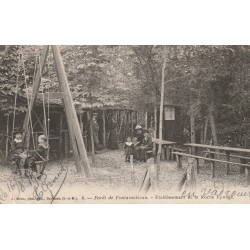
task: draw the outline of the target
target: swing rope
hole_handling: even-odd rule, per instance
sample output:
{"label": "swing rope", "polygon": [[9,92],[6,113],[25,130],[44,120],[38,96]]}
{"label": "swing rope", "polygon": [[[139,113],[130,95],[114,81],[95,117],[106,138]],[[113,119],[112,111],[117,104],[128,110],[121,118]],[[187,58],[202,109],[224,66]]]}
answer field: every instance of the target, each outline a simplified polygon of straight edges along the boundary
{"label": "swing rope", "polygon": [[28,105],[29,119],[31,129],[32,137],[33,147],[35,150],[35,146],[34,135],[32,121],[31,115],[30,102],[28,94],[28,86],[26,78],[26,73],[24,61],[23,54],[23,50],[21,45],[21,54],[23,70],[24,72],[23,71],[24,76],[24,80],[26,89],[27,103]]}
{"label": "swing rope", "polygon": [[16,82],[15,97],[14,108],[13,113],[13,117],[12,132],[12,142],[14,138],[15,120],[16,116],[16,112],[17,96],[19,84],[19,80],[20,64],[20,52],[18,55],[18,64],[17,77]]}

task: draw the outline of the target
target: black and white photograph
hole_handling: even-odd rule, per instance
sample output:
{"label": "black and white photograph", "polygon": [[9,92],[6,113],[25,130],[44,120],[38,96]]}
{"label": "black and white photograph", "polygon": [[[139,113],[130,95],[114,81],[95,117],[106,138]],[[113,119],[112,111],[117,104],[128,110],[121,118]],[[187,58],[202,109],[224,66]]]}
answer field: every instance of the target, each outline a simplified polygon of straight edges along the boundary
{"label": "black and white photograph", "polygon": [[0,155],[1,159],[0,188],[0,197],[1,203],[132,203],[250,203],[250,178],[249,173],[250,163],[250,46],[244,45],[69,45],[1,45],[0,60]]}

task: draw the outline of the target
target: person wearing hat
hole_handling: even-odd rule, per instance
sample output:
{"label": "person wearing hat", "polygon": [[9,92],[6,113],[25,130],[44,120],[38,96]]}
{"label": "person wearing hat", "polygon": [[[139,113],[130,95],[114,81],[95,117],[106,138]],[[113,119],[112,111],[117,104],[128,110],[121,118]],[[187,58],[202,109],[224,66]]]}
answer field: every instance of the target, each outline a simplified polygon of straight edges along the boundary
{"label": "person wearing hat", "polygon": [[142,129],[141,125],[137,125],[135,128],[136,132],[137,143],[139,143],[136,145],[140,146],[142,143],[144,137],[143,133],[143,129]]}
{"label": "person wearing hat", "polygon": [[[24,167],[27,157],[27,153],[24,149],[25,147],[24,142],[22,138],[22,130],[17,128],[17,129],[14,130],[15,137],[11,144],[11,155],[10,159],[12,167],[12,171],[16,174],[19,169],[24,169]],[[19,173],[22,175],[23,173],[24,172]]]}
{"label": "person wearing hat", "polygon": [[114,150],[118,149],[117,134],[117,123],[114,116],[112,116],[110,120],[108,122],[108,127],[109,131],[108,138],[107,148],[113,150]]}
{"label": "person wearing hat", "polygon": [[143,129],[142,129],[141,125],[137,125],[135,128],[136,132],[136,137],[135,135],[136,139],[135,152],[135,160],[140,160],[140,151],[142,143],[144,137],[143,133]]}
{"label": "person wearing hat", "polygon": [[27,159],[29,169],[33,170],[31,171],[36,171],[35,161],[45,161],[47,160],[48,144],[47,137],[44,135],[40,135],[38,138],[38,144],[36,148],[37,149],[33,151],[31,156]]}
{"label": "person wearing hat", "polygon": [[[99,137],[98,139],[99,131],[99,127],[97,119],[98,115],[98,113],[93,113],[93,116],[90,120],[89,118],[88,124],[89,136],[91,135],[90,130],[91,132],[90,128],[90,124],[92,121],[92,128],[94,143],[95,149],[95,151],[96,149],[95,154],[98,149],[99,151]],[[90,137],[88,141],[91,142],[91,141]]]}
{"label": "person wearing hat", "polygon": [[153,144],[152,139],[149,135],[149,131],[148,130],[144,130],[143,135],[144,135],[142,143],[138,151],[138,156],[140,161],[142,162],[142,161],[146,162],[147,158],[146,156],[146,152],[153,149]]}

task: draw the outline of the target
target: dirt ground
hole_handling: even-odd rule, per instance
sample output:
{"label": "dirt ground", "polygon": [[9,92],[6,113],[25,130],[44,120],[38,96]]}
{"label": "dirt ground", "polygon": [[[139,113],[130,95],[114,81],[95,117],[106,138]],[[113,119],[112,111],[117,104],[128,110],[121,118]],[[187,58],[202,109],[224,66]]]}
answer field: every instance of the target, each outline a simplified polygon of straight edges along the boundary
{"label": "dirt ground", "polygon": [[[139,189],[141,185],[147,169],[149,165],[148,163],[134,163],[134,174],[135,182],[134,186],[131,176],[131,167],[130,163],[124,161],[124,155],[122,151],[118,150],[111,151],[109,150],[101,150],[95,157],[95,165],[92,164],[91,155],[88,155],[91,168],[91,179],[86,179],[83,174],[76,173],[75,163],[73,159],[65,159],[57,162],[53,161],[48,163],[46,169],[46,179],[39,182],[15,175],[11,174],[11,169],[5,165],[1,165],[0,181],[1,185],[0,198],[4,204],[4,194],[7,195],[6,201],[12,199],[13,204],[17,200],[22,201],[22,196],[27,202],[27,197],[30,197],[29,203],[33,201],[32,197],[36,198],[40,196],[45,201],[50,201],[52,197],[63,197],[71,202],[77,202],[81,196],[82,202],[93,199],[99,200],[108,198],[104,197],[111,192],[118,194],[126,193],[129,194],[139,194]],[[197,176],[196,186],[198,190],[218,188],[220,189],[233,188],[239,188],[243,190],[248,190],[246,183],[246,179],[244,174],[240,174],[239,167],[233,165],[230,169],[230,175],[226,176],[226,169],[225,165],[216,165],[215,176],[214,180],[210,178],[210,165],[207,163],[200,168],[200,172]],[[184,160],[182,169],[178,169],[175,161],[165,161],[160,163],[159,187],[158,194],[171,194],[176,192],[180,181],[185,171],[188,162]],[[47,184],[41,184],[42,181]]]}

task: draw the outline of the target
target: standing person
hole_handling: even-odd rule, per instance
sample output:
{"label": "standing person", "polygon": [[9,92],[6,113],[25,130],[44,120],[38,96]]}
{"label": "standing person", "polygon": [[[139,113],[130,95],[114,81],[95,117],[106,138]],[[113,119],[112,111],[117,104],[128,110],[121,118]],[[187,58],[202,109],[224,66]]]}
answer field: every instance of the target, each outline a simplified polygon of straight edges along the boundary
{"label": "standing person", "polygon": [[130,160],[130,156],[133,155],[134,157],[134,145],[132,141],[131,137],[128,137],[125,143],[124,144],[125,160],[125,162],[129,162]]}
{"label": "standing person", "polygon": [[[20,130],[16,130],[15,139],[12,141],[11,146],[11,156],[10,160],[11,160],[12,169],[13,173],[17,173],[18,169],[24,169],[24,167],[27,157],[27,153],[24,149],[24,142],[22,138],[22,133]],[[25,174],[21,172],[20,174],[22,175]]]}
{"label": "standing person", "polygon": [[112,150],[118,149],[117,137],[117,133],[116,129],[117,127],[117,123],[114,117],[112,117],[108,124],[109,130],[108,143],[107,147]]}
{"label": "standing person", "polygon": [[140,151],[143,139],[144,138],[143,131],[142,127],[139,125],[138,124],[135,128],[136,132],[136,135],[137,143],[135,147],[136,157],[135,156],[136,160],[140,160]]}
{"label": "standing person", "polygon": [[[98,115],[98,113],[93,113],[93,116],[90,120],[89,118],[88,125],[88,131],[89,131],[88,133],[89,137],[88,142],[91,143],[91,132],[90,125],[92,121],[92,128],[94,144],[95,149],[95,153],[97,153],[96,151],[100,150],[99,149],[99,127],[97,119]],[[91,145],[90,143],[89,145]]]}

